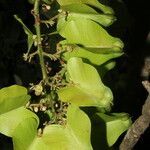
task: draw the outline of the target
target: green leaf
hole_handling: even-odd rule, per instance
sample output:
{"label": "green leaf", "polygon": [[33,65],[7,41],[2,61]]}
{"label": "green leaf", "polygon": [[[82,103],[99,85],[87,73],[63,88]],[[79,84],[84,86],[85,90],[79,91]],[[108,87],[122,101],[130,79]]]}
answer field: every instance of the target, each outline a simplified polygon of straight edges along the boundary
{"label": "green leaf", "polygon": [[[71,5],[66,5],[61,7],[61,9],[67,12],[67,19],[69,20],[75,18],[75,19],[79,18],[77,19],[81,18],[80,19],[84,18],[93,20],[94,21],[103,25],[104,26],[108,26],[110,25],[116,20],[114,16],[112,15],[101,14],[95,11],[94,9],[87,5],[83,4],[69,4]],[[64,17],[66,20],[66,15],[63,14],[59,17]]]}
{"label": "green leaf", "polygon": [[24,30],[28,37],[28,54],[34,42],[33,36],[35,35],[30,31],[29,27],[28,29],[27,27],[20,18],[16,15],[14,15],[14,17],[22,26]]}
{"label": "green leaf", "polygon": [[120,50],[120,52],[110,49],[95,49],[97,48],[90,49],[85,47],[81,47],[77,45],[73,44],[67,44],[65,43],[67,42],[63,41],[59,43],[62,45],[62,49],[65,50],[67,49],[67,52],[65,52],[62,54],[62,58],[67,61],[71,58],[74,57],[79,57],[89,60],[92,64],[99,65],[100,65],[106,62],[111,59],[116,58],[122,55],[123,54]]}
{"label": "green leaf", "polygon": [[112,8],[109,7],[100,3],[98,0],[57,0],[57,1],[61,6],[65,5],[74,4],[80,4],[78,5],[83,4],[87,4],[97,8],[101,10],[106,14],[114,14],[114,10],[113,12]]}
{"label": "green leaf", "polygon": [[17,85],[14,85],[9,87],[3,88],[0,90],[0,114],[4,113],[17,108],[23,106],[29,101],[30,97],[31,96],[27,95],[27,89],[21,86]]}
{"label": "green leaf", "polygon": [[108,145],[108,146],[112,146],[117,140],[120,135],[129,128],[131,124],[131,120],[129,116],[127,115],[129,114],[123,113],[113,113],[109,115],[107,115],[103,113],[97,113],[97,114],[100,118],[104,122],[106,127],[105,126],[106,133],[106,137]]}
{"label": "green leaf", "polygon": [[1,115],[0,116],[0,132],[5,135],[11,137],[12,137],[13,141],[13,146],[14,150],[26,150],[29,145],[30,145],[36,134],[38,125],[39,123],[38,117],[32,112],[26,109],[27,108],[20,107],[20,108],[10,111]]}
{"label": "green leaf", "polygon": [[76,106],[72,105],[70,105],[67,112],[67,123],[65,126],[57,125],[50,125],[45,128],[43,133],[42,137],[38,137],[34,140],[29,149],[30,150],[43,150],[41,149],[48,150],[50,149],[53,150],[92,150],[92,147],[90,141],[90,130],[91,126],[90,121],[87,115],[81,110]]}
{"label": "green leaf", "polygon": [[109,35],[100,25],[93,21],[88,19],[82,18],[83,19],[79,18],[77,19],[74,18],[70,20],[60,20],[60,23],[58,20],[57,29],[59,33],[59,34],[65,38],[68,44],[78,44],[85,47],[89,48],[104,49],[114,49],[115,51],[119,51],[123,48],[123,44],[121,40],[117,38],[115,38]]}
{"label": "green leaf", "polygon": [[66,87],[59,90],[58,93],[59,97],[62,101],[67,102],[73,103],[79,106],[95,106],[100,107],[109,108],[111,103],[112,103],[113,96],[111,90],[103,84],[100,78],[98,73],[94,67],[88,64],[82,62],[82,60],[83,59],[74,57],[70,59],[69,60],[67,64],[67,70],[70,77],[70,82],[72,83]]}

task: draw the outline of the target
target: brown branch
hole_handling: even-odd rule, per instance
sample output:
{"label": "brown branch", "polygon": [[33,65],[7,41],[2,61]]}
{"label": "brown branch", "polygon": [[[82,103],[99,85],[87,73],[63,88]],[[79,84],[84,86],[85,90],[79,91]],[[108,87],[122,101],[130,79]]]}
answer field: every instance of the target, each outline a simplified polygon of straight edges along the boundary
{"label": "brown branch", "polygon": [[135,121],[127,132],[127,133],[124,138],[119,148],[121,150],[132,150],[135,145],[138,141],[140,137],[145,131],[149,126],[150,122],[150,82],[148,81],[143,81],[142,83],[145,88],[148,92],[149,93],[144,105],[143,106],[142,111],[142,115]]}
{"label": "brown branch", "polygon": [[150,72],[150,56],[146,57],[144,61],[144,65],[141,72],[141,75],[144,80],[149,80]]}

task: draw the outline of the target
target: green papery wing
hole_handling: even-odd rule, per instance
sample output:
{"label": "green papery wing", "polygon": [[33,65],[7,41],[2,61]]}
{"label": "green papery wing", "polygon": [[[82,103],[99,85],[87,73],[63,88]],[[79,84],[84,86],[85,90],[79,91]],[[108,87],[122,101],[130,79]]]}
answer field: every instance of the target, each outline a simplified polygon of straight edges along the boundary
{"label": "green papery wing", "polygon": [[29,101],[30,97],[27,93],[27,89],[21,86],[17,85],[11,85],[13,86],[2,88],[0,91],[0,114],[2,114],[17,108],[23,106]]}
{"label": "green papery wing", "polygon": [[87,4],[97,8],[104,12],[106,14],[114,14],[114,10],[113,12],[112,8],[109,7],[100,3],[98,0],[57,0],[57,1],[61,6],[65,5],[74,4]]}
{"label": "green papery wing", "polygon": [[46,127],[45,128],[42,137],[36,137],[28,150],[50,150],[48,149],[55,150],[92,150],[92,147],[90,141],[91,126],[90,121],[87,115],[75,105],[71,105],[68,107],[67,116],[67,124],[63,126],[59,125],[50,125]]}
{"label": "green papery wing", "polygon": [[27,150],[27,149],[30,145],[32,141],[36,135],[37,132],[37,128],[39,123],[38,117],[32,112],[23,107],[19,107],[21,108],[18,108],[8,112],[1,115],[0,116],[0,133],[1,133],[12,138],[13,142],[13,149],[16,150]]}
{"label": "green papery wing", "polygon": [[58,20],[57,29],[60,35],[65,38],[67,43],[72,44],[78,44],[84,47],[92,48],[103,49],[113,49],[117,51],[119,51],[123,48],[123,44],[121,40],[117,38],[115,38],[109,35],[100,25],[93,21],[85,18],[78,18],[74,19],[74,18],[67,20],[63,19],[65,18],[60,18],[62,19]]}
{"label": "green papery wing", "polygon": [[[106,62],[111,59],[116,58],[124,54],[120,51],[116,51],[112,49],[104,49],[92,48],[82,47],[77,45],[71,44],[67,44],[65,43],[67,42],[64,41],[60,42],[62,45],[62,49],[67,51],[62,54],[62,58],[67,61],[71,58],[74,57],[78,57],[86,59],[91,63],[96,65],[100,65]],[[66,44],[63,44],[64,43]]]}
{"label": "green papery wing", "polygon": [[[106,133],[106,138],[108,146],[111,147],[117,140],[121,134],[129,128],[131,124],[131,120],[128,114],[124,113],[113,113],[108,115],[103,113],[97,113],[97,117],[100,119],[99,130],[101,130],[101,133],[104,132]],[[101,134],[102,137],[100,138],[102,139],[104,135]],[[104,124],[101,124],[102,123]]]}
{"label": "green papery wing", "polygon": [[67,69],[70,79],[71,84],[66,87],[59,90],[58,93],[59,97],[62,101],[67,102],[73,103],[79,106],[93,106],[109,108],[111,103],[112,103],[113,96],[111,90],[103,84],[100,78],[98,73],[94,67],[88,64],[84,63],[83,63],[81,58],[74,57],[70,59],[69,58],[67,65]]}
{"label": "green papery wing", "polygon": [[[104,26],[109,26],[117,19],[112,15],[108,15],[99,13],[96,11],[91,7],[87,5],[83,4],[69,4],[71,5],[66,5],[61,7],[62,10],[67,12],[67,17],[68,21],[70,19],[74,19],[72,18],[77,19],[77,18],[80,19],[78,18],[82,19],[83,18],[90,19]],[[62,18],[63,16],[66,20],[66,15],[64,14],[63,13],[60,17]]]}

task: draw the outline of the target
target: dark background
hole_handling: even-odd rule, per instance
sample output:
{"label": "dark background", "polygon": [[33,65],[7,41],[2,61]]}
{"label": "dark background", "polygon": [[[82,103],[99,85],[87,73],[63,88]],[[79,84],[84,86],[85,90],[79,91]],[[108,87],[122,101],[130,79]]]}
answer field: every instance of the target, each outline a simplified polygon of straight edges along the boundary
{"label": "dark background", "polygon": [[[114,94],[114,103],[113,112],[125,112],[129,113],[133,121],[138,117],[141,113],[142,106],[146,98],[147,94],[141,83],[142,79],[141,74],[141,70],[143,66],[145,57],[150,56],[150,39],[148,39],[148,34],[150,31],[150,6],[148,0],[122,0],[110,0],[109,5],[115,10],[118,20],[109,28],[109,32],[113,35],[121,38],[125,44],[125,48],[124,49],[125,55],[117,59],[117,66],[106,75],[105,80],[106,84],[111,88]],[[29,64],[23,61],[22,55],[26,52],[27,47],[26,42],[26,36],[23,31],[20,25],[14,20],[13,15],[17,13],[32,31],[33,25],[33,19],[30,13],[32,6],[26,2],[28,0],[0,0],[0,88],[11,85],[16,83],[15,75],[19,76],[24,86],[28,86],[29,83],[34,82],[40,80],[41,76],[38,64],[33,62],[34,63]],[[140,139],[138,143],[135,148],[135,150],[139,150],[150,149],[149,138],[150,140],[150,129],[148,129]],[[2,141],[3,136],[0,135],[0,148],[1,150],[1,145],[5,145]],[[9,138],[4,141],[9,141]]]}

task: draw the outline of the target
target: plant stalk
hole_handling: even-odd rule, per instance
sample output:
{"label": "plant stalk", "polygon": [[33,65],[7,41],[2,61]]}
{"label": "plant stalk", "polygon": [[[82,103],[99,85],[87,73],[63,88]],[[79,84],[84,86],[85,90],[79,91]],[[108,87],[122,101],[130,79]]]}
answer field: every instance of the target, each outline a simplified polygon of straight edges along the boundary
{"label": "plant stalk", "polygon": [[40,21],[39,8],[40,4],[40,0],[35,0],[34,7],[34,13],[35,23],[35,27],[37,38],[37,49],[39,57],[40,64],[42,73],[43,79],[45,82],[48,82],[48,79],[46,70],[44,60],[43,50],[42,47],[41,36]]}

